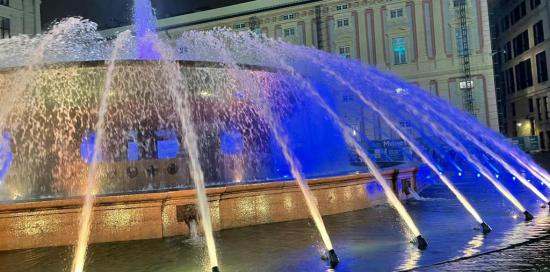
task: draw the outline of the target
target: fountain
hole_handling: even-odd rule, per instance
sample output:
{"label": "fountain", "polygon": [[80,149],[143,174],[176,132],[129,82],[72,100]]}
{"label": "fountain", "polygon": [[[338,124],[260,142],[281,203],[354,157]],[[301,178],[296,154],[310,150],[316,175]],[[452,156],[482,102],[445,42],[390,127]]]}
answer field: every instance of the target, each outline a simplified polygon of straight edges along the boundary
{"label": "fountain", "polygon": [[[208,270],[220,271],[215,230],[302,218],[294,214],[302,210],[289,195],[294,189],[285,181],[290,179],[315,226],[331,268],[340,262],[322,215],[339,201],[352,199],[354,193],[366,199],[369,190],[379,190],[405,225],[404,229],[419,249],[426,249],[428,245],[407,206],[400,197],[401,192],[416,195],[411,181],[392,177],[385,165],[405,164],[424,165],[449,189],[485,234],[492,230],[452,179],[453,171],[473,170],[486,180],[529,221],[534,217],[514,195],[513,185],[499,179],[499,171],[509,174],[542,201],[550,202],[534,181],[549,185],[550,175],[501,136],[480,124],[478,120],[419,88],[393,76],[331,54],[262,37],[253,33],[219,29],[203,32],[189,31],[174,41],[165,41],[156,34],[156,20],[149,0],[136,0],[134,8],[134,30],[119,33],[116,39],[108,41],[99,34],[94,23],[78,18],[68,18],[55,25],[45,34],[34,37],[20,36],[0,41],[0,96],[5,97],[0,106],[0,201],[30,206],[49,201],[70,202],[57,208],[81,206],[74,256],[71,271],[85,271],[88,245],[95,242],[138,239],[129,232],[109,240],[100,228],[122,229],[126,225],[131,231],[137,223],[152,220],[149,213],[123,213],[139,205],[144,211],[158,208],[150,202],[159,201],[160,234],[200,234],[204,236]],[[345,198],[336,200],[333,188],[324,188],[327,176],[337,181],[348,176],[355,180],[372,179],[376,187],[354,184],[356,192],[345,191]],[[269,187],[271,183],[279,183],[284,196],[273,201],[267,193],[244,203],[240,201],[256,190]],[[288,216],[280,219],[270,218],[266,202],[283,206]],[[245,219],[224,227],[223,211],[245,209],[235,214]],[[227,208],[220,204],[224,192],[243,191]],[[391,154],[375,146],[384,140],[399,145]],[[192,219],[182,219],[187,208],[199,211]],[[104,208],[123,199],[119,208]]]}

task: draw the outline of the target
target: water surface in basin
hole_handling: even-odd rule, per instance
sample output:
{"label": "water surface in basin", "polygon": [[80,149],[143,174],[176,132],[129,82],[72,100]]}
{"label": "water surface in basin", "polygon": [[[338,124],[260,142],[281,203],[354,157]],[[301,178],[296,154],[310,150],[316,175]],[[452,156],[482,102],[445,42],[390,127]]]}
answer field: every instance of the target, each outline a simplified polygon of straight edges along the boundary
{"label": "water surface in basin", "polygon": [[[518,197],[536,217],[535,222],[525,223],[522,216],[489,183],[478,178],[473,174],[463,174],[462,181],[456,184],[483,213],[494,230],[488,235],[484,236],[474,229],[477,225],[443,184],[432,185],[420,193],[423,199],[406,201],[406,206],[430,243],[427,251],[420,251],[407,241],[409,237],[395,210],[385,204],[354,212],[324,217],[326,225],[342,262],[334,271],[379,271],[402,270],[422,266],[421,270],[448,269],[458,271],[470,270],[478,258],[441,266],[429,266],[436,263],[499,249],[535,238],[550,234],[550,216],[548,210],[541,208],[527,189],[506,183]],[[329,271],[328,264],[319,259],[324,249],[313,224],[309,219],[289,222],[269,224],[215,232],[216,241],[219,246],[221,268],[226,271]],[[207,257],[201,243],[185,237],[175,237],[163,239],[109,243],[91,245],[89,257],[85,271],[203,271]],[[67,271],[72,249],[65,247],[58,247],[6,252],[0,253],[0,261],[3,265],[3,271]],[[532,267],[542,267],[549,264],[542,257],[550,241],[545,239],[529,247],[529,253],[516,250],[521,258],[517,263],[506,262],[500,263],[501,254],[490,254],[479,258],[481,267],[510,264],[517,268],[524,262]]]}

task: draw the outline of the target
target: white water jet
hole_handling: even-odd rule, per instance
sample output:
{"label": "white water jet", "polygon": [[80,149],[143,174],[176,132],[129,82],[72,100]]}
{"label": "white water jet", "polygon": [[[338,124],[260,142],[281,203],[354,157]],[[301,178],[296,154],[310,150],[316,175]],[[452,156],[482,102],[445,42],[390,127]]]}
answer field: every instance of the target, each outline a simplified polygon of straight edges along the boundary
{"label": "white water jet", "polygon": [[157,37],[152,35],[149,37],[154,43],[154,47],[160,55],[162,68],[164,72],[163,79],[168,83],[167,87],[169,93],[174,100],[174,106],[180,121],[183,135],[184,145],[188,149],[190,175],[195,186],[200,216],[204,234],[206,239],[208,255],[212,269],[217,271],[219,265],[213,231],[210,211],[202,168],[200,164],[199,157],[198,139],[192,119],[191,106],[189,95],[189,90],[185,86],[185,80],[173,52],[157,39]]}
{"label": "white water jet", "polygon": [[446,185],[459,201],[478,223],[483,224],[484,222],[479,214],[466,198],[454,185],[447,176],[437,169],[435,165],[413,140],[400,129],[373,103],[366,98],[357,88],[353,86],[333,71],[329,69],[323,64],[312,59],[312,61],[323,67],[323,71],[336,79],[341,85],[345,86],[355,94],[363,103],[365,105],[378,114],[378,115],[393,131],[397,133],[400,138],[408,144],[411,148],[432,171],[436,173],[442,182]]}
{"label": "white water jet", "polygon": [[79,223],[79,227],[78,238],[72,263],[71,271],[76,272],[83,272],[85,264],[93,217],[93,208],[98,187],[97,166],[100,155],[102,151],[101,146],[103,142],[104,134],[104,126],[105,118],[108,108],[108,101],[111,91],[114,70],[119,50],[127,42],[131,32],[127,31],[120,34],[115,41],[113,51],[111,58],[108,62],[108,68],[106,74],[105,85],[101,97],[98,115],[98,120],[95,127],[96,133],[93,156],[89,171],[88,176],[81,217]]}
{"label": "white water jet", "polygon": [[[292,76],[296,78],[297,81],[302,83],[308,92],[322,108],[326,111],[329,116],[340,129],[347,143],[353,147],[383,189],[388,201],[396,210],[419,243],[419,247],[425,248],[427,245],[414,221],[388,184],[378,168],[365,152],[362,147],[353,136],[353,130],[342,122],[337,114],[328,106],[324,100],[310,83],[296,72],[292,66],[286,63],[279,61],[279,62],[284,69],[290,72]],[[278,58],[272,56],[273,60]]]}
{"label": "white water jet", "polygon": [[[270,103],[258,94],[260,93],[255,93],[253,100],[259,110],[267,121],[278,145],[281,149],[285,160],[290,168],[292,177],[295,179],[304,197],[304,201],[321,237],[327,251],[333,251],[334,248],[318,207],[318,203],[309,186],[307,181],[303,175],[300,164],[289,147],[289,141],[282,129],[279,121],[275,120],[273,113],[269,107]],[[218,48],[222,61],[230,70],[243,71],[229,50],[223,46]],[[255,86],[255,89],[263,89],[257,82],[248,77],[242,73],[231,73],[231,76],[235,78],[240,82],[242,86]],[[223,41],[218,40],[212,43],[223,45]],[[236,34],[231,39],[243,38]],[[258,46],[251,43],[246,44],[250,46]]]}

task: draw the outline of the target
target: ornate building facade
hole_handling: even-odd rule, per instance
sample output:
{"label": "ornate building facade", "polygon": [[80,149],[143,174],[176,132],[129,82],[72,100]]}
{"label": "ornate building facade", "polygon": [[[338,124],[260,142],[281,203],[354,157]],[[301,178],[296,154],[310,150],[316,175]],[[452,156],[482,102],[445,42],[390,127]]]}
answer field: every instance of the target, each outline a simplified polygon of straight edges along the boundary
{"label": "ornate building facade", "polygon": [[[487,0],[354,0],[350,1],[332,0],[315,1],[283,0],[258,0],[241,4],[162,19],[158,23],[159,31],[169,37],[178,37],[185,30],[207,30],[216,27],[228,27],[238,30],[250,30],[293,43],[314,47],[353,59],[358,59],[366,64],[396,73],[413,83],[420,85],[428,91],[475,115],[479,121],[494,129],[499,127],[495,90]],[[128,27],[104,30],[104,35],[112,36]],[[342,98],[342,103],[355,103]],[[348,109],[353,110],[352,105],[346,105]]]}

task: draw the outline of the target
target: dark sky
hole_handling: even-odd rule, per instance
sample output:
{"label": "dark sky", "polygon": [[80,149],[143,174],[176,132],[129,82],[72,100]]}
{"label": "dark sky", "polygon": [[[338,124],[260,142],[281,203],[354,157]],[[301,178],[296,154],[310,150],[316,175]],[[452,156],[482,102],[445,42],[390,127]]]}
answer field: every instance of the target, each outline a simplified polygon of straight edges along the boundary
{"label": "dark sky", "polygon": [[[43,0],[41,5],[42,25],[44,30],[48,29],[52,22],[66,17],[74,16],[78,16],[86,18],[98,23],[100,29],[109,28],[129,24],[131,19],[131,13],[133,2],[132,0]],[[251,0],[152,0],[152,4],[156,11],[157,17],[161,18],[189,13],[196,11],[222,7],[228,5],[248,2]]]}

